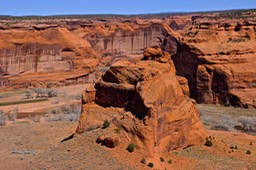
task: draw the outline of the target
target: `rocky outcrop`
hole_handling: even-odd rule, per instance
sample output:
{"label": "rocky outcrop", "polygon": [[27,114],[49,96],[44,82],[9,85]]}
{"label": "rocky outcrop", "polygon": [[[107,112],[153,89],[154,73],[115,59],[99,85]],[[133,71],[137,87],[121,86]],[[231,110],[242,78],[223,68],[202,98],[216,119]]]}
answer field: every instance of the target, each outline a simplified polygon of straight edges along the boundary
{"label": "rocky outcrop", "polygon": [[[81,116],[77,130],[78,133],[83,133],[89,126],[96,126],[107,118],[112,118],[114,124],[125,131],[127,137],[144,155],[153,156],[157,152],[164,152],[180,148],[184,148],[198,143],[204,139],[205,132],[199,119],[196,103],[187,96],[185,88],[182,88],[177,78],[174,66],[170,59],[166,62],[162,62],[150,60],[143,60],[135,64],[125,60],[121,60],[113,64],[110,68],[95,85],[96,92],[95,97],[95,101],[96,105],[89,102],[83,105],[83,112]],[[144,54],[148,54],[146,58],[155,58],[155,49],[147,49]],[[182,83],[186,88],[186,82],[180,78]]]}
{"label": "rocky outcrop", "polygon": [[228,103],[235,106],[246,107],[256,107],[255,97],[256,95],[256,81],[255,56],[256,52],[255,47],[256,46],[255,39],[255,24],[246,22],[234,23],[220,23],[216,24],[209,22],[204,22],[202,23],[196,23],[184,33],[183,41],[179,42],[177,53],[172,58],[176,66],[177,74],[187,78],[190,89],[191,96],[200,103],[222,103],[220,104]]}

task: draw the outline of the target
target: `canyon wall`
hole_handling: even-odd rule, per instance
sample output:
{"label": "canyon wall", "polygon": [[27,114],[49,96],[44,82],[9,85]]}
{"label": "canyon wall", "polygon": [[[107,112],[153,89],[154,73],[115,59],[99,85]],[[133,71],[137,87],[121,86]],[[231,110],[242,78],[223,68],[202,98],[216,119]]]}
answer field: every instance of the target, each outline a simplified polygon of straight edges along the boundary
{"label": "canyon wall", "polygon": [[[99,78],[113,62],[119,58],[125,58],[133,62],[141,60],[143,51],[147,47],[158,47],[171,54],[178,75],[187,78],[190,90],[190,96],[200,103],[214,103],[229,104],[244,107],[255,107],[255,88],[256,76],[254,67],[255,63],[255,22],[247,16],[247,21],[240,19],[224,20],[217,14],[204,14],[208,17],[201,15],[195,16],[169,17],[158,19],[121,18],[101,19],[87,19],[36,21],[10,22],[0,22],[0,80],[1,90],[7,87],[23,88],[29,86],[30,82],[35,82],[57,81],[62,83],[87,81],[87,77]],[[173,31],[171,27],[177,30]]]}
{"label": "canyon wall", "polygon": [[232,23],[218,23],[213,24],[208,22],[196,23],[186,30],[184,31],[183,40],[179,43],[177,52],[173,57],[174,62],[177,70],[177,74],[186,77],[188,80],[190,88],[191,97],[195,98],[200,103],[214,103],[229,104],[241,107],[256,107],[256,71],[255,67],[256,61],[255,59],[256,55],[255,23],[250,22]]}

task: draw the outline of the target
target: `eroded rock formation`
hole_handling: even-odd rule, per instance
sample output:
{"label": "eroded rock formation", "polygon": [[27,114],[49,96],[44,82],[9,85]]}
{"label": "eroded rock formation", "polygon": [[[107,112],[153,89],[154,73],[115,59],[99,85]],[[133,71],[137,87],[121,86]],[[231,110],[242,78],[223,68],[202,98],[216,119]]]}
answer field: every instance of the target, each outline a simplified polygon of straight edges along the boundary
{"label": "eroded rock formation", "polygon": [[190,91],[192,97],[201,103],[228,103],[235,106],[246,107],[256,107],[256,82],[255,55],[256,53],[255,48],[256,44],[255,37],[255,24],[249,22],[227,23],[216,23],[204,22],[195,24],[192,26],[184,33],[183,42],[179,43],[177,53],[173,57],[174,62],[177,70],[177,74],[186,77],[189,83]]}
{"label": "eroded rock formation", "polygon": [[139,148],[142,153],[149,156],[153,156],[157,152],[164,152],[180,148],[184,148],[198,143],[204,139],[205,132],[199,119],[195,101],[191,100],[187,95],[187,87],[183,79],[179,78],[184,88],[182,88],[176,76],[176,72],[172,60],[165,60],[169,56],[158,49],[148,49],[144,52],[146,58],[156,59],[155,51],[157,51],[163,55],[157,55],[157,58],[164,58],[164,61],[143,60],[136,63],[132,63],[124,59],[116,62],[110,68],[95,85],[96,91],[89,89],[87,95],[84,95],[83,101],[92,101],[86,98],[95,95],[95,104],[88,102],[83,104],[83,110],[77,130],[78,134],[84,132],[87,128],[96,126],[106,118],[110,119],[118,126],[126,132],[127,138]]}

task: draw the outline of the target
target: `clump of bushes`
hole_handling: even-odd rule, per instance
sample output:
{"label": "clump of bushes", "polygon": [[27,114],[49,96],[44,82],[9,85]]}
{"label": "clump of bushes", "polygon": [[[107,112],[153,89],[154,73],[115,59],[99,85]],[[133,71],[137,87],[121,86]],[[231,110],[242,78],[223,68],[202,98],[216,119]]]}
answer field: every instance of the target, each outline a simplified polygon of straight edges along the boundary
{"label": "clump of bushes", "polygon": [[131,153],[132,152],[135,150],[135,145],[131,143],[131,144],[128,145],[126,149],[128,151]]}
{"label": "clump of bushes", "polygon": [[79,120],[81,112],[81,105],[68,105],[70,106],[66,106],[60,107],[50,111],[47,115],[46,113],[46,119],[48,122],[57,121],[70,121],[77,122]]}
{"label": "clump of bushes", "polygon": [[256,132],[256,119],[255,117],[251,117],[241,116],[238,119],[238,123],[235,127],[235,129],[247,132]]}
{"label": "clump of bushes", "polygon": [[167,162],[170,164],[172,164],[172,160],[170,158]]}
{"label": "clump of bushes", "polygon": [[237,151],[238,147],[235,145],[236,146],[232,145],[229,147],[232,149],[236,149]]}
{"label": "clump of bushes", "polygon": [[105,129],[109,127],[110,126],[110,122],[107,120],[105,120],[103,124],[102,130],[103,129]]}
{"label": "clump of bushes", "polygon": [[166,160],[162,157],[160,157],[160,161],[163,162]]}
{"label": "clump of bushes", "polygon": [[148,167],[153,168],[154,166],[154,165],[151,161],[148,165]]}

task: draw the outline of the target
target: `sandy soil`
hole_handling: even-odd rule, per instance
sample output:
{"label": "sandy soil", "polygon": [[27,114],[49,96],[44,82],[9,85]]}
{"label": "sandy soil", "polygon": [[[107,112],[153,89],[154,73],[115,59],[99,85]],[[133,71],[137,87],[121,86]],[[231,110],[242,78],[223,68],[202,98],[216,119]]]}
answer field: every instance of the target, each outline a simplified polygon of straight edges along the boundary
{"label": "sandy soil", "polygon": [[[193,146],[183,150],[173,152],[165,155],[160,155],[165,159],[164,163],[160,161],[160,157],[150,158],[146,158],[146,165],[140,162],[143,156],[136,149],[133,153],[129,153],[126,149],[127,143],[121,131],[120,138],[123,139],[120,145],[113,149],[108,148],[100,145],[95,142],[98,136],[114,130],[111,126],[107,129],[95,129],[76,136],[72,139],[62,143],[60,141],[74,133],[78,122],[64,122],[24,123],[20,122],[17,124],[0,127],[0,169],[8,170],[17,169],[95,169],[150,169],[147,165],[150,161],[154,163],[154,169],[243,169],[256,169],[256,136],[252,136],[244,134],[218,131],[208,131],[213,143],[213,147],[207,147],[202,144],[198,146]],[[246,153],[247,149],[253,153],[249,155]],[[237,149],[230,149],[232,145],[237,147]],[[170,159],[172,160],[172,164],[166,163]]]}

